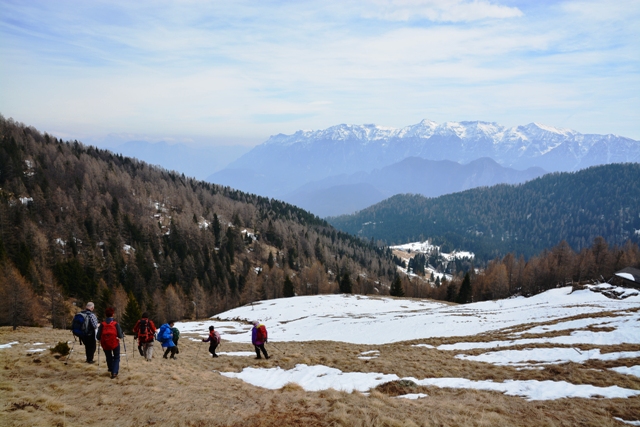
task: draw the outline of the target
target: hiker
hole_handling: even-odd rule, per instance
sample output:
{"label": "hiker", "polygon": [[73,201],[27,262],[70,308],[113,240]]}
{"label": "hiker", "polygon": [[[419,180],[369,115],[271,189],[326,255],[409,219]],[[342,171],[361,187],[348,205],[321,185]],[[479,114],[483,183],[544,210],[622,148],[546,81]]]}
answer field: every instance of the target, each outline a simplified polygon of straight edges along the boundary
{"label": "hiker", "polygon": [[150,320],[147,312],[144,312],[140,321],[139,319],[133,329],[134,334],[137,336],[138,342],[138,349],[141,355],[144,356],[147,361],[150,362],[153,356],[153,344],[155,336],[156,328],[152,320]]}
{"label": "hiker", "polygon": [[175,346],[175,354],[179,354],[180,350],[179,352],[178,341],[180,336],[180,332],[176,326],[175,328],[172,324],[171,332],[172,330],[172,339]]}
{"label": "hiker", "polygon": [[252,331],[252,342],[255,348],[256,355],[257,355],[256,359],[261,359],[260,350],[264,355],[266,359],[270,359],[264,346],[267,341],[268,337],[266,327],[258,321],[254,321]]}
{"label": "hiker", "polygon": [[88,302],[86,305],[86,309],[76,314],[73,319],[72,324],[72,332],[79,340],[80,345],[84,345],[86,354],[86,363],[92,364],[95,363],[94,358],[96,347],[96,339],[95,335],[98,328],[98,320],[94,313],[95,306],[93,302]]}
{"label": "hiker", "polygon": [[212,357],[216,357],[217,359],[218,355],[215,352],[215,351],[221,340],[220,335],[216,330],[215,332],[214,326],[209,326],[209,335],[207,339],[203,339],[202,342],[210,342],[209,351],[212,355]]}
{"label": "hiker", "polygon": [[167,355],[171,352],[171,359],[175,359],[176,347],[173,341],[172,332],[172,328],[175,322],[171,321],[170,322],[163,324],[158,331],[157,337],[156,339],[162,343],[162,348],[166,350],[163,355],[163,358],[167,359]]}
{"label": "hiker", "polygon": [[118,377],[120,357],[120,340],[125,338],[120,326],[113,318],[115,310],[111,307],[105,308],[105,321],[101,322],[97,332],[97,338],[100,342],[105,354],[108,370],[111,374],[111,379]]}

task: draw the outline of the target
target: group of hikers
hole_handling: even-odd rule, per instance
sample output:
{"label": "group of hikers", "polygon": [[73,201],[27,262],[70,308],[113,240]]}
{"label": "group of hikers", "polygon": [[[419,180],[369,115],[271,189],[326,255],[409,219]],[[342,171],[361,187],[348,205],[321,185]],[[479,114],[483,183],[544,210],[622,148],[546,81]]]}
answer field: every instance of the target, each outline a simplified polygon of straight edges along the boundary
{"label": "group of hikers", "polygon": [[[115,309],[111,307],[105,309],[105,318],[104,322],[99,322],[94,312],[95,306],[93,302],[89,302],[84,310],[75,315],[72,322],[72,332],[79,340],[80,345],[84,345],[86,354],[86,363],[93,364],[98,340],[104,352],[108,370],[112,379],[118,377],[120,358],[120,342],[122,341],[126,354],[126,345],[124,341],[124,334],[118,322],[114,320]],[[177,359],[175,354],[179,354],[178,344],[180,332],[174,325],[174,321],[169,321],[157,328],[146,311],[136,323],[133,329],[134,337],[138,342],[138,351],[149,363],[153,357],[154,341],[159,341],[164,351],[163,358]],[[268,338],[266,327],[258,321],[253,321],[252,340],[256,354],[256,359],[261,359],[263,354],[266,359],[270,359],[264,345]],[[219,333],[213,326],[209,326],[209,336],[201,342],[209,342],[209,352],[212,356],[217,358],[216,349],[222,340]]]}

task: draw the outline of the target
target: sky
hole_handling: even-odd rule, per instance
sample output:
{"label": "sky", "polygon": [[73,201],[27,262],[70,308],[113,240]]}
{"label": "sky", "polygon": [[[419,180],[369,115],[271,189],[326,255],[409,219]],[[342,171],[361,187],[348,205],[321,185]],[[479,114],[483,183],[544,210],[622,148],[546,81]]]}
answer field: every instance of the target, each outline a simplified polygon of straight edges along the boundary
{"label": "sky", "polygon": [[255,145],[278,133],[290,134],[300,129],[322,129],[342,123],[405,127],[427,118],[437,122],[479,120],[513,126],[536,122],[586,133],[615,134],[640,140],[640,0],[600,1],[435,0],[209,1],[82,1],[0,0],[0,114],[57,136],[103,146],[131,140],[179,142],[204,145]]}

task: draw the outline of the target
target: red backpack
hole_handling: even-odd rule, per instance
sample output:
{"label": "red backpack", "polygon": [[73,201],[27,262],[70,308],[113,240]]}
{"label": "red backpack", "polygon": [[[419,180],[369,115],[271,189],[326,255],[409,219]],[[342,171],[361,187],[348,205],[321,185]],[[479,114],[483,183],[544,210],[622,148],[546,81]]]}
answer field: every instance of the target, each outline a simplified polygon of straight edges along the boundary
{"label": "red backpack", "polygon": [[259,325],[257,333],[257,337],[258,341],[260,341],[265,342],[267,339],[267,331],[265,326],[261,324],[262,325]]}
{"label": "red backpack", "polygon": [[116,349],[119,345],[116,324],[118,323],[114,320],[109,323],[101,322],[102,328],[100,340],[101,345],[104,350],[112,350]]}
{"label": "red backpack", "polygon": [[152,329],[150,323],[149,319],[143,318],[139,321],[137,333],[140,343],[144,343],[153,342],[154,338]]}

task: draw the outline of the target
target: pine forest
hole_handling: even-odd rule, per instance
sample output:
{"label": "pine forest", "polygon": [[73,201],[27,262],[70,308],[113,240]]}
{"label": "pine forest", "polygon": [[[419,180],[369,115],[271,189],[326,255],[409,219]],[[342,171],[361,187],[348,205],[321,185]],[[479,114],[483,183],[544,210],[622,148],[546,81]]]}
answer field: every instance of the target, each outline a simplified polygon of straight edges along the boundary
{"label": "pine forest", "polygon": [[343,276],[352,277],[352,292],[371,293],[393,280],[395,271],[390,252],[335,229],[314,215],[285,203],[200,181],[75,141],[62,141],[12,120],[0,117],[0,256],[3,272],[2,324],[37,324],[43,316],[57,327],[64,327],[75,304],[78,308],[91,299],[96,302],[98,314],[105,306],[114,305],[118,314],[148,310],[157,321],[208,316],[256,300],[282,297],[284,293],[311,294],[336,292]]}

